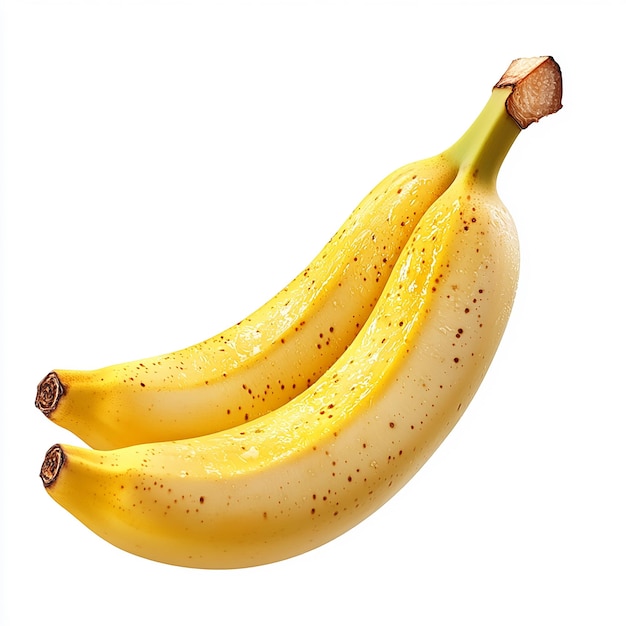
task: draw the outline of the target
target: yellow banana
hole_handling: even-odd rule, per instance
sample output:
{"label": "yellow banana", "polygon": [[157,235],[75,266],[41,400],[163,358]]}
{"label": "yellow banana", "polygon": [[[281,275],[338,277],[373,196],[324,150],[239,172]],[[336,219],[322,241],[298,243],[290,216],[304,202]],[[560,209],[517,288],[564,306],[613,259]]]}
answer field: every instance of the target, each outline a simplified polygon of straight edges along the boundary
{"label": "yellow banana", "polygon": [[134,444],[201,436],[247,422],[286,403],[317,380],[351,343],[370,313],[410,233],[429,206],[452,182],[467,151],[487,133],[484,117],[479,117],[456,143],[439,155],[403,166],[382,180],[365,198],[311,264],[284,289],[242,322],[205,341],[172,353],[88,371],[58,369],[48,374],[38,385],[35,404],[50,420],[71,431],[93,448],[110,449]]}
{"label": "yellow banana", "polygon": [[241,322],[205,341],[173,353],[89,371],[58,369],[48,374],[38,385],[35,405],[51,420],[70,431],[94,448],[107,449],[140,443],[203,435],[247,422],[289,401],[320,377],[353,340],[375,305],[391,270],[417,222],[432,203],[455,178],[466,141],[447,152],[398,169],[375,186],[309,266],[272,299]]}
{"label": "yellow banana", "polygon": [[67,445],[53,445],[44,459],[40,474],[49,495],[101,537],[122,549],[147,558],[176,565],[203,568],[228,568],[252,566],[292,557],[332,540],[374,512],[409,480],[446,437],[468,405],[488,369],[505,328],[514,299],[519,269],[518,241],[514,222],[496,194],[496,179],[500,166],[523,125],[560,109],[561,80],[559,67],[550,56],[514,61],[494,90],[481,115],[484,132],[467,152],[456,179],[425,213],[401,254],[374,309],[358,336],[325,374],[293,400],[251,423],[193,439],[139,445],[106,452]]}

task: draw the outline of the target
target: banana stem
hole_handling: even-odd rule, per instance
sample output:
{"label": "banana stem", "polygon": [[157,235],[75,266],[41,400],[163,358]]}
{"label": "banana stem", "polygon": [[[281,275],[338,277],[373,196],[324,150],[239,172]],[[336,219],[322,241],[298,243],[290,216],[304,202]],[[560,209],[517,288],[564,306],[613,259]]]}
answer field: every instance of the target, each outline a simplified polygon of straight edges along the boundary
{"label": "banana stem", "polygon": [[505,73],[495,86],[487,103],[472,125],[457,142],[446,151],[459,165],[460,172],[480,178],[487,183],[495,183],[500,167],[510,148],[521,131],[532,123],[561,109],[562,79],[560,68],[552,57],[534,57],[514,60]]}
{"label": "banana stem", "polygon": [[511,92],[510,87],[501,89],[494,89],[486,105],[472,126],[451,149],[459,163],[459,175],[470,175],[483,181],[487,184],[494,184],[501,166],[510,148],[522,130],[510,116],[506,109],[505,103]]}

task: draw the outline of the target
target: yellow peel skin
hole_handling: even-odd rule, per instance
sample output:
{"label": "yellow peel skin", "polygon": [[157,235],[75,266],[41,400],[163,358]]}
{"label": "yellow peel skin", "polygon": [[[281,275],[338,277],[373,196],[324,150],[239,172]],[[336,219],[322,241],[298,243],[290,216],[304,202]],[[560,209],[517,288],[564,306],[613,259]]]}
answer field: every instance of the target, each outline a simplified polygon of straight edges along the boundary
{"label": "yellow peel skin", "polygon": [[335,539],[373,513],[409,481],[444,440],[468,406],[485,375],[501,340],[514,300],[519,271],[519,246],[514,222],[496,193],[496,180],[500,165],[522,129],[505,110],[511,87],[495,89],[483,112],[484,131],[465,152],[457,177],[422,217],[399,257],[381,295],[360,333],[326,373],[296,398],[250,423],[196,438],[101,451],[66,445],[54,445],[46,455],[40,475],[50,496],[98,535],[121,549],[149,559],[180,566],[200,568],[243,568],[293,557]]}
{"label": "yellow peel skin", "polygon": [[458,172],[459,162],[454,154],[445,153],[400,168],[378,183],[309,266],[272,299],[240,323],[203,342],[173,353],[89,371],[57,369],[45,378],[38,387],[36,405],[55,423],[74,433],[87,444],[98,449],[108,449],[140,443],[192,437],[222,430],[254,419],[286,403],[317,380],[351,343],[371,312],[400,253],[418,221],[430,205],[448,187]]}

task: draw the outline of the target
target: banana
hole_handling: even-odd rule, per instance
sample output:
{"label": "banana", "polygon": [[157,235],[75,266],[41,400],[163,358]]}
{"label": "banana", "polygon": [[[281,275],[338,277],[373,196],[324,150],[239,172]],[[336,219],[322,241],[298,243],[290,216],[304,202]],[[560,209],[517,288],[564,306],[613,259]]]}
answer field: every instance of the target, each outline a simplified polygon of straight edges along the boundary
{"label": "banana", "polygon": [[203,568],[239,568],[264,564],[296,556],[336,538],[373,513],[409,481],[443,441],[464,412],[486,374],[507,323],[515,295],[519,269],[519,247],[515,223],[496,193],[496,179],[503,160],[524,126],[561,108],[561,73],[551,56],[515,60],[495,87],[479,119],[486,130],[466,153],[456,178],[422,217],[399,257],[381,295],[360,333],[326,373],[291,401],[248,424],[187,440],[143,444],[104,452],[71,445],[54,445],[45,455],[40,474],[48,494],[94,532],[121,549],[149,559],[180,566]]}
{"label": "banana", "polygon": [[248,422],[288,402],[314,382],[332,365],[355,337],[372,310],[399,255],[419,219],[456,177],[465,154],[489,131],[480,115],[456,143],[436,156],[403,166],[386,177],[368,194],[313,261],[288,286],[244,320],[212,338],[173,353],[92,370],[53,370],[38,384],[35,405],[56,424],[65,428],[96,449],[111,449],[136,444],[200,436]]}
{"label": "banana", "polygon": [[201,343],[167,354],[89,371],[56,369],[48,374],[37,386],[35,405],[54,422],[72,432],[90,446],[105,450],[139,443],[191,437],[218,431],[252,420],[284,404],[317,380],[350,344],[369,315],[401,251],[423,213],[454,179],[468,138],[445,153],[405,166],[390,174],[371,191],[313,261],[291,283],[240,323]]}

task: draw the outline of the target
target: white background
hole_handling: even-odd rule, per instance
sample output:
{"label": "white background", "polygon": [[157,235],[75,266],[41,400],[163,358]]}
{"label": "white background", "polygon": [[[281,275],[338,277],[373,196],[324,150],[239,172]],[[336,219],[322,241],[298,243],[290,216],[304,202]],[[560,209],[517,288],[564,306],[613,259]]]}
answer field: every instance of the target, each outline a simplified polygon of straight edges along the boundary
{"label": "white background", "polygon": [[[4,626],[28,624],[268,623],[275,624],[626,624],[626,440],[624,274],[624,16],[619,2],[322,1],[4,1],[2,16],[2,317],[1,442],[2,533],[0,621]],[[376,182],[399,165],[439,152],[455,140],[482,108],[494,84],[514,57],[553,54],[564,73],[564,109],[523,132],[501,170],[499,191],[518,224],[523,258],[520,289],[509,327],[487,379],[459,425],[425,467],[399,495],[354,530],[314,552],[274,565],[241,571],[195,571],[160,565],[126,554],[97,538],[47,496],[37,476],[45,451],[53,442],[75,442],[71,435],[48,422],[33,406],[36,383],[53,367],[85,369],[173,350],[215,334],[257,307],[300,271]]]}

